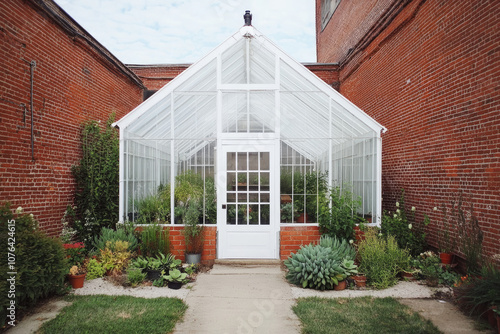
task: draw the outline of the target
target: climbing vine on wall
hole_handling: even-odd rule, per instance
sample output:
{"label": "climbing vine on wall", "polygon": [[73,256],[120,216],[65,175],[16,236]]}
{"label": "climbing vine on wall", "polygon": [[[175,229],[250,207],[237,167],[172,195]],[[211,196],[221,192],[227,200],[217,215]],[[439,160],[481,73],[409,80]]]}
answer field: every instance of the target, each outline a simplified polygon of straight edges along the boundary
{"label": "climbing vine on wall", "polygon": [[113,113],[108,120],[103,131],[96,121],[90,121],[83,124],[81,139],[82,157],[79,164],[71,167],[76,183],[75,201],[76,205],[74,227],[77,231],[79,239],[87,243],[97,234],[101,231],[102,227],[113,227],[118,220],[119,178],[119,139],[117,130],[111,126],[115,116]]}

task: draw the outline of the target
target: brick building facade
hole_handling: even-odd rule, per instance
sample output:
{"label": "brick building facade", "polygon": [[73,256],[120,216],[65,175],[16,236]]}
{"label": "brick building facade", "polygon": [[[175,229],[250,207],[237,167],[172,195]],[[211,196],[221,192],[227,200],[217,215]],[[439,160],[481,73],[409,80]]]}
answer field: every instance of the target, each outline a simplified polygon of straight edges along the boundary
{"label": "brick building facade", "polygon": [[[443,218],[440,212],[432,209],[450,201],[461,191],[470,198],[484,234],[484,246],[488,254],[500,253],[500,144],[500,31],[498,27],[500,8],[497,1],[388,0],[344,1],[324,1],[316,0],[318,62],[339,62],[340,92],[388,129],[383,138],[383,199],[385,209],[391,210],[404,187],[407,205],[416,207],[421,220],[424,213],[429,215],[433,223]],[[435,224],[431,224],[430,240],[435,246]]]}
{"label": "brick building facade", "polygon": [[[110,53],[53,2],[42,0],[7,0],[0,3],[0,202],[9,201],[13,208],[20,206],[33,213],[43,229],[51,235],[59,235],[61,222],[66,206],[73,202],[75,186],[70,169],[81,157],[79,136],[82,122],[89,120],[97,120],[104,124],[113,111],[119,119],[142,101],[143,85],[139,78]],[[33,124],[31,112],[30,81],[33,87]],[[32,81],[30,67],[34,67]]]}

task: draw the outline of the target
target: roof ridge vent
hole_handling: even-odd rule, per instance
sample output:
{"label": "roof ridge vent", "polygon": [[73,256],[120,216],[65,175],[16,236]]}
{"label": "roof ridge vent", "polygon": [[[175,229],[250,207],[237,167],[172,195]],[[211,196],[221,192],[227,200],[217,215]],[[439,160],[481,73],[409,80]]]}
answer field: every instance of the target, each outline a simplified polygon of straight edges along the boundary
{"label": "roof ridge vent", "polygon": [[245,24],[243,25],[247,26],[251,26],[252,24],[251,25],[252,17],[252,13],[251,15],[250,10],[246,10],[244,15],[243,16]]}

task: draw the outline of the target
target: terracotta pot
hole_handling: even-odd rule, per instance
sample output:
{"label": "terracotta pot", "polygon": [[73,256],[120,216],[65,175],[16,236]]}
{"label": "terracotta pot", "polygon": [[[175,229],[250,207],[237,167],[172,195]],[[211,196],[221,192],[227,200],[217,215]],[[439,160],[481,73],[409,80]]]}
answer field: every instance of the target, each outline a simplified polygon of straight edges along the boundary
{"label": "terracotta pot", "polygon": [[68,274],[68,279],[70,283],[74,289],[82,288],[84,284],[84,282],[86,275],[87,274],[75,275]]}
{"label": "terracotta pot", "polygon": [[309,218],[307,214],[301,213],[297,219],[296,222],[299,223],[305,223],[309,221]]}
{"label": "terracotta pot", "polygon": [[412,281],[416,280],[413,274],[412,273],[402,272],[401,273],[401,277],[405,280]]}
{"label": "terracotta pot", "polygon": [[440,254],[441,263],[446,264],[451,264],[452,262],[452,260],[453,254],[449,253],[440,253],[439,256]]}
{"label": "terracotta pot", "polygon": [[367,279],[366,276],[362,275],[355,275],[357,276],[352,276],[352,278],[354,281],[357,287],[366,287],[366,283]]}
{"label": "terracotta pot", "polygon": [[347,284],[346,280],[342,280],[344,281],[340,281],[337,285],[334,285],[334,290],[337,290],[338,291],[346,289]]}

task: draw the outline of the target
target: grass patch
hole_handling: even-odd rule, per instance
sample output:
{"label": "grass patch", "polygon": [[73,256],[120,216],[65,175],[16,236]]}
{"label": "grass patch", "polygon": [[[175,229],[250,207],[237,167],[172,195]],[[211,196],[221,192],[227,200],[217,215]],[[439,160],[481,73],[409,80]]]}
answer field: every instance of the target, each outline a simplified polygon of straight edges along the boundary
{"label": "grass patch", "polygon": [[95,296],[69,296],[68,300],[73,301],[72,305],[65,307],[56,318],[44,324],[39,333],[122,333],[169,333],[174,330],[175,325],[182,317],[187,307],[180,299],[172,298],[161,298],[149,299],[126,296],[110,296],[99,295]]}
{"label": "grass patch", "polygon": [[300,319],[303,325],[302,333],[307,334],[364,333],[403,333],[407,334],[414,333],[442,333],[428,320],[424,320],[418,313],[414,312],[408,307],[399,303],[398,301],[392,298],[374,298],[370,297],[327,299],[314,297],[302,298],[298,300],[297,305],[292,308]]}

